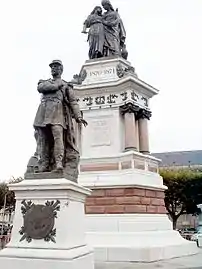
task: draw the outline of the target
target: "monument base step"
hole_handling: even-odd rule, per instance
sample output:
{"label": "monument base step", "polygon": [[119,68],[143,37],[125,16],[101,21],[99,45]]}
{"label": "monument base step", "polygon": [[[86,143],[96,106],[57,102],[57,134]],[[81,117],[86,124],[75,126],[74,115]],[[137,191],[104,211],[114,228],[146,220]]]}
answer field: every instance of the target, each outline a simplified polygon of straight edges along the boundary
{"label": "monument base step", "polygon": [[152,262],[196,254],[199,252],[196,243],[186,240],[176,231],[172,230],[172,226],[170,221],[166,215],[150,214],[116,214],[112,215],[86,215],[87,235],[87,241],[94,248],[95,262]]}
{"label": "monument base step", "polygon": [[2,268],[12,269],[14,267],[17,269],[27,268],[32,269],[40,268],[47,269],[80,269],[84,268],[93,269],[94,267],[94,260],[92,250],[86,246],[66,250],[62,249],[34,249],[18,248],[20,249],[14,248],[6,248],[0,252],[0,261]]}
{"label": "monument base step", "polygon": [[[120,243],[116,245],[113,240],[109,240],[109,236],[106,240],[105,244],[101,244],[91,241],[97,241],[98,243],[101,237],[103,240],[103,235],[95,235],[96,240],[92,240],[92,235],[89,234],[89,238],[91,237],[90,241],[94,246],[95,262],[151,262],[170,259],[185,256],[193,255],[199,253],[195,242],[186,241],[186,242],[176,243],[173,237],[173,243],[168,243],[162,237],[162,244],[155,244],[155,235],[153,239],[153,244],[146,244],[146,237],[142,239],[138,238],[138,240],[141,240],[145,241],[145,245],[140,242],[140,245],[136,244],[134,245],[130,243],[124,245]],[[129,237],[135,241],[137,240],[136,236],[130,234]],[[120,236],[117,236],[117,239],[121,240]]]}

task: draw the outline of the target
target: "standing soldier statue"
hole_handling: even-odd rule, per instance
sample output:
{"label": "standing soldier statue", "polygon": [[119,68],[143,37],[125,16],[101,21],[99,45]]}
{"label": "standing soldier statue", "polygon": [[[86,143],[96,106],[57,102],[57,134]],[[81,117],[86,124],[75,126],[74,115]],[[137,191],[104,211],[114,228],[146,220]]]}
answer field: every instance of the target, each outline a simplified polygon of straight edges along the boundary
{"label": "standing soldier statue", "polygon": [[[67,171],[73,167],[77,170],[79,157],[79,153],[75,143],[74,131],[72,119],[74,118],[78,124],[83,124],[85,127],[88,123],[83,119],[71,84],[61,79],[61,76],[63,72],[63,66],[61,60],[53,60],[50,64],[53,79],[43,80],[39,80],[37,90],[42,96],[41,101],[34,122],[34,128],[38,134],[37,145],[39,159],[38,166],[38,173],[51,172],[65,172],[68,174],[74,173],[71,171]],[[73,176],[77,177],[78,175],[75,171]]]}

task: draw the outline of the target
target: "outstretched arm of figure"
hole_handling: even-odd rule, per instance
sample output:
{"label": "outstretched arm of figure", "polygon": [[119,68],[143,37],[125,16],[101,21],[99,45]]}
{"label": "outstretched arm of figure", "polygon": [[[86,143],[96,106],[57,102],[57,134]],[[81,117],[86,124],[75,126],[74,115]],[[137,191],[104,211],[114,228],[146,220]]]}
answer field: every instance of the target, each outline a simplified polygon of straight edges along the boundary
{"label": "outstretched arm of figure", "polygon": [[87,30],[86,32],[87,28],[85,22],[83,25],[82,33],[87,34]]}
{"label": "outstretched arm of figure", "polygon": [[59,91],[59,89],[58,85],[53,83],[49,80],[41,80],[38,82],[38,86],[37,89],[39,93],[43,93],[43,94],[47,93],[56,92],[58,89]]}
{"label": "outstretched arm of figure", "polygon": [[89,29],[90,27],[90,23],[89,16],[85,21],[83,25],[83,28],[82,33],[86,34],[89,32],[86,31],[88,27]]}

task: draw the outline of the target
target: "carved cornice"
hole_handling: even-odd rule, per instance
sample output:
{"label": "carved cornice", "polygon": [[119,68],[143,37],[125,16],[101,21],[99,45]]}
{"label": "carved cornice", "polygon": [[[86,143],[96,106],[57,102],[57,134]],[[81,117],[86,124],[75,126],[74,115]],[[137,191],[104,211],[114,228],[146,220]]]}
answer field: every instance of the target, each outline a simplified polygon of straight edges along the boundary
{"label": "carved cornice", "polygon": [[145,119],[150,120],[151,116],[152,116],[152,112],[148,110],[144,109],[139,109],[138,113],[137,114],[137,119]]}
{"label": "carved cornice", "polygon": [[125,113],[133,113],[137,114],[140,109],[140,107],[136,105],[135,105],[132,103],[128,103],[126,104],[125,104],[121,106],[120,107],[120,111],[123,116]]}
{"label": "carved cornice", "polygon": [[125,104],[121,106],[120,107],[120,112],[123,116],[126,113],[134,113],[136,117],[137,120],[141,119],[145,119],[150,120],[151,116],[152,116],[152,112],[148,110],[138,107],[140,106],[135,105],[132,103],[128,103],[126,104]]}

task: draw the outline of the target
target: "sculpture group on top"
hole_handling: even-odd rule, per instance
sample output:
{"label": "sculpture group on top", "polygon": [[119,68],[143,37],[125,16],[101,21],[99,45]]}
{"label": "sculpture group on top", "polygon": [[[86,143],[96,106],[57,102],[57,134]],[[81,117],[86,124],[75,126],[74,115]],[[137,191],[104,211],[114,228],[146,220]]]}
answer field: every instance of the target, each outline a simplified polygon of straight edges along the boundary
{"label": "sculpture group on top", "polygon": [[[125,59],[127,59],[128,54],[125,43],[126,37],[126,32],[123,23],[117,9],[116,11],[109,0],[102,0],[102,6],[106,12],[102,13],[102,9],[100,6],[96,6],[86,20],[85,20],[82,33],[88,34],[89,50],[89,58],[91,59],[104,57],[111,56],[121,56]],[[87,33],[87,28],[89,30]]]}

